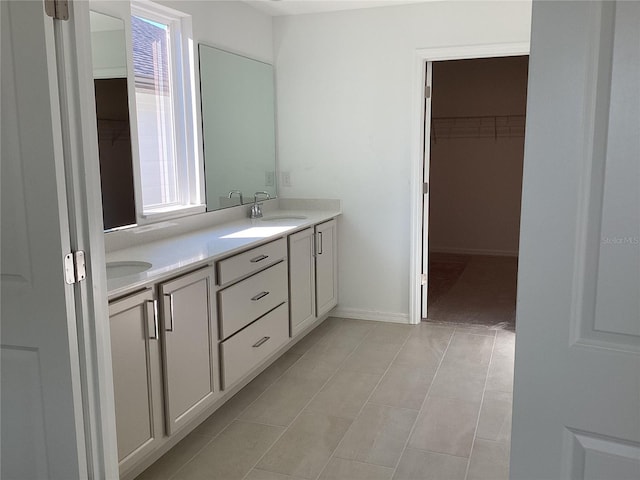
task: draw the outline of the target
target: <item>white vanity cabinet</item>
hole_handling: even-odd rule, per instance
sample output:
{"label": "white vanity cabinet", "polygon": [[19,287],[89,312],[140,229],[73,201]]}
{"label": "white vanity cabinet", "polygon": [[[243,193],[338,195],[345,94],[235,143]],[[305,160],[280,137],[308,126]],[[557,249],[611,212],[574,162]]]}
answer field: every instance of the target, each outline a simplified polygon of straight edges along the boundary
{"label": "white vanity cabinet", "polygon": [[221,376],[223,389],[227,389],[236,383],[285,344],[289,338],[287,253],[285,238],[281,238],[275,241],[249,250],[220,261],[217,266],[219,282],[226,286],[217,293],[220,333]]}
{"label": "white vanity cabinet", "polygon": [[148,454],[157,448],[162,441],[164,433],[163,423],[163,394],[157,311],[153,290],[149,288],[112,302],[109,306],[112,358],[118,457],[121,472],[127,470]]}
{"label": "white vanity cabinet", "polygon": [[317,319],[321,317],[337,304],[337,230],[336,219],[331,220],[288,236],[289,256],[289,298],[291,329],[291,335],[295,336],[304,330]]}
{"label": "white vanity cabinet", "polygon": [[322,216],[317,224],[291,234],[281,233],[282,237],[204,260],[210,264],[177,276],[170,271],[153,279],[154,284],[144,283],[134,286],[138,291],[122,290],[118,292],[122,297],[112,300],[109,305],[118,452],[121,479],[130,480],[178,442],[308,331],[320,322],[337,303],[337,226],[335,218]]}
{"label": "white vanity cabinet", "polygon": [[207,267],[158,285],[161,302],[164,380],[166,425],[167,433],[171,434],[182,426],[198,416],[215,401],[219,391],[218,385],[217,334],[216,322],[213,316],[213,268]]}
{"label": "white vanity cabinet", "polygon": [[335,219],[330,220],[315,226],[316,238],[316,254],[315,258],[316,274],[316,317],[320,317],[337,305],[338,297],[337,258],[337,223]]}

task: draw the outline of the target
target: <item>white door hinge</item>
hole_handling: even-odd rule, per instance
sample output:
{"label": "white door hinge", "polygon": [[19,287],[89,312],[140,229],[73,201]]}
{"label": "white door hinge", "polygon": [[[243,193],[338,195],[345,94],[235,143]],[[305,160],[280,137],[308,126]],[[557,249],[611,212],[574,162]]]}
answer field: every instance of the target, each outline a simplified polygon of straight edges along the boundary
{"label": "white door hinge", "polygon": [[44,0],[45,11],[47,15],[54,19],[63,20],[69,20],[69,0]]}
{"label": "white door hinge", "polygon": [[64,266],[65,282],[68,284],[78,283],[86,278],[86,272],[85,251],[77,251],[72,253],[68,253],[64,258]]}
{"label": "white door hinge", "polygon": [[430,99],[431,97],[431,87],[429,86],[425,86],[424,94],[426,99]]}
{"label": "white door hinge", "polygon": [[421,285],[426,285],[427,283],[427,274],[423,274],[425,273],[421,274]]}
{"label": "white door hinge", "polygon": [[423,185],[423,194],[425,195],[429,193],[429,184],[428,182],[424,182]]}

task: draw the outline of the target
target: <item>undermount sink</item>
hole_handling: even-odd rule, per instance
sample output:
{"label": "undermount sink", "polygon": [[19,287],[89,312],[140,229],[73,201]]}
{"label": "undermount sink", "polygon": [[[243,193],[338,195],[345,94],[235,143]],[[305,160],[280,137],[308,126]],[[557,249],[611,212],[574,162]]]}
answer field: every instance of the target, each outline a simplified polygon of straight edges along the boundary
{"label": "undermount sink", "polygon": [[118,262],[109,262],[106,264],[107,278],[112,279],[141,273],[146,271],[152,267],[151,263],[140,261],[122,261]]}
{"label": "undermount sink", "polygon": [[306,216],[298,215],[273,215],[262,218],[261,220],[266,222],[273,221],[281,221],[302,220],[307,219],[307,217]]}

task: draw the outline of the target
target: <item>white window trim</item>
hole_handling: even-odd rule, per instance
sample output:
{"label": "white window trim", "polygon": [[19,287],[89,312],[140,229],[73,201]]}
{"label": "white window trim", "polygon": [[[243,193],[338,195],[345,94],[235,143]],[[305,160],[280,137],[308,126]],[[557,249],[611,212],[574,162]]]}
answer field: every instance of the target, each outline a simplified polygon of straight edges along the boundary
{"label": "white window trim", "polygon": [[[190,215],[206,211],[204,188],[204,167],[200,150],[200,131],[198,124],[196,78],[191,15],[148,1],[137,0],[131,2],[131,15],[139,16],[168,25],[171,31],[172,83],[172,93],[174,100],[174,119],[176,131],[175,146],[178,162],[179,200],[177,204],[144,209],[142,194],[142,187],[139,151],[135,155],[137,175],[134,175],[135,189],[140,193],[136,195],[136,216],[138,225],[143,225],[167,219]],[[130,74],[133,80],[129,83],[135,85],[135,72],[131,63]],[[131,123],[136,122],[135,134],[137,137],[137,114]],[[139,148],[136,137],[135,147]],[[135,90],[129,94],[135,96]]]}

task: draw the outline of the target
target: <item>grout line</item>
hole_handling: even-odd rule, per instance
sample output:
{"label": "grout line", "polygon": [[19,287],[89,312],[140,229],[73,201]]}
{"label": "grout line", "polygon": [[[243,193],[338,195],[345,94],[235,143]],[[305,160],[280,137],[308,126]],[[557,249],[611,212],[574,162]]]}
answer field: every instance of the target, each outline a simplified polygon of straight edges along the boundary
{"label": "grout line", "polygon": [[470,451],[465,472],[465,476],[464,479],[467,480],[468,474],[475,445],[476,437],[481,414],[485,396],[489,373],[494,355],[496,343],[497,336],[494,336],[491,355],[488,366],[484,384],[483,389],[482,396],[479,408]]}
{"label": "grout line", "polygon": [[415,420],[410,430],[395,466],[393,470],[392,478],[396,475],[397,469],[410,441],[411,438],[414,432],[421,413],[423,410],[430,393],[435,379],[439,371],[443,361],[448,351],[455,334],[455,327],[454,330],[451,334],[449,340],[436,369],[434,375],[428,388]]}
{"label": "grout line", "polygon": [[[217,433],[210,437],[210,441],[206,443],[203,447],[199,449],[191,456],[170,476],[168,480],[174,479],[177,474],[189,463],[197,456],[211,443],[221,435],[225,431],[229,428],[229,426],[240,419],[240,416],[282,377],[297,363],[298,363],[311,348],[330,331],[332,327],[328,326],[326,332],[319,337],[299,358],[288,367],[278,376],[252,401],[233,418],[229,422],[228,424]],[[201,424],[205,422],[227,403],[232,401],[234,397],[244,390],[251,382],[250,382],[232,396],[228,401],[224,403],[205,420]],[[329,319],[329,317],[320,324],[316,328],[323,326]],[[161,457],[154,464],[160,461],[170,450]],[[307,334],[308,336],[316,330],[314,329]],[[192,434],[190,432],[181,442]],[[259,377],[259,373],[252,381]],[[277,359],[271,364],[273,365],[277,360]],[[286,425],[284,432],[288,427]],[[284,427],[280,425],[276,427]],[[259,423],[257,422],[249,422],[252,423]],[[266,426],[272,426],[271,424]],[[270,449],[272,445],[268,448]],[[180,442],[178,442],[177,446]]]}
{"label": "grout line", "polygon": [[[380,378],[363,404],[353,419],[349,427],[332,452],[317,476],[316,479],[320,477],[330,462],[334,458],[341,458],[339,457],[335,457],[335,453],[338,449],[353,426],[353,425],[364,409],[380,384],[390,369],[396,359],[399,355],[411,336],[411,331],[409,333]],[[380,465],[357,461],[360,463],[366,463],[372,465],[380,466]],[[385,468],[390,468],[392,467],[381,466]],[[365,340],[369,335],[369,333],[365,338]],[[391,474],[395,473],[395,469]]]}
{"label": "grout line", "polygon": [[246,478],[249,474],[271,450],[275,444],[279,441],[306,409],[316,397],[335,376],[340,371],[340,367],[352,356],[357,349],[365,340],[369,336],[370,332],[368,332],[357,344],[349,354],[338,366],[332,375],[324,382],[320,388],[309,400],[302,408],[298,414],[293,418],[289,425],[285,427],[281,433],[271,444],[254,464],[249,468],[247,472],[242,478],[242,480],[246,480]]}

